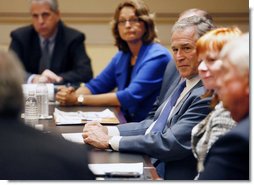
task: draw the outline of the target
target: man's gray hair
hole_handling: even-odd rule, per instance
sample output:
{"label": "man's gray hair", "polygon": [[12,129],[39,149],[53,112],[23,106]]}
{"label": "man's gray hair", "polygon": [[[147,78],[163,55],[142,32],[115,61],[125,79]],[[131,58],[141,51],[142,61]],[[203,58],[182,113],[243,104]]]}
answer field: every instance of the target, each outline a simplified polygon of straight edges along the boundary
{"label": "man's gray hair", "polygon": [[58,2],[57,0],[31,0],[31,4],[34,3],[39,3],[43,4],[44,3],[48,3],[50,6],[51,10],[55,12],[59,11]]}
{"label": "man's gray hair", "polygon": [[187,17],[180,20],[176,22],[173,26],[172,31],[171,29],[171,34],[176,33],[174,32],[184,30],[191,27],[195,27],[196,29],[196,37],[197,39],[204,35],[207,32],[215,28],[215,27],[211,22],[211,21],[204,17],[196,16],[190,16],[192,17]]}
{"label": "man's gray hair", "polygon": [[192,9],[188,9],[184,11],[181,13],[180,14],[178,20],[180,20],[187,17],[193,16],[197,16],[204,17],[210,21],[212,23],[214,22],[212,17],[207,11],[200,9],[194,8],[190,8]]}
{"label": "man's gray hair", "polygon": [[22,83],[24,83],[24,69],[19,60],[13,52],[9,51],[0,50],[0,117],[19,117],[19,119],[24,108],[24,101],[22,87]]}
{"label": "man's gray hair", "polygon": [[225,45],[220,53],[220,57],[223,61],[224,58],[227,58],[230,63],[237,68],[238,72],[243,75],[248,74],[249,74],[249,61],[250,63],[249,56],[249,33],[246,33],[229,42]]}

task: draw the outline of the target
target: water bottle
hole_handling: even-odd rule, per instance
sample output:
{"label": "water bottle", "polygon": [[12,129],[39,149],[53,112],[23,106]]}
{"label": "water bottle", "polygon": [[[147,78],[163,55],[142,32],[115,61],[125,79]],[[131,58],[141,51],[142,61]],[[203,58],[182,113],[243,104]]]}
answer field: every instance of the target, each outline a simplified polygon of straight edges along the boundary
{"label": "water bottle", "polygon": [[49,114],[48,96],[48,89],[46,84],[44,83],[38,83],[36,87],[36,95],[38,103],[38,111],[39,117],[40,119],[44,119],[48,118]]}
{"label": "water bottle", "polygon": [[28,91],[27,97],[25,101],[25,114],[24,119],[25,117],[25,122],[30,125],[34,125],[38,124],[38,104],[35,91],[29,90],[31,91]]}

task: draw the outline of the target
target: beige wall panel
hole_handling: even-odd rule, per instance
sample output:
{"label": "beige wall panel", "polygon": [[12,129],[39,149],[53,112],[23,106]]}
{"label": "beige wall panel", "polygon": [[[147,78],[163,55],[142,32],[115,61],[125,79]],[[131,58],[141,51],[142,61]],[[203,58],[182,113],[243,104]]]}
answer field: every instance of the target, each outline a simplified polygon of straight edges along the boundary
{"label": "beige wall panel", "polygon": [[[178,13],[186,9],[191,8],[202,8],[208,11],[213,12],[245,12],[249,4],[249,0],[144,0],[148,5],[152,11],[166,13]],[[73,13],[73,12],[80,13],[112,13],[117,5],[122,0],[59,0],[60,8],[62,12],[66,12]],[[29,0],[0,0],[0,12],[27,12]]]}
{"label": "beige wall panel", "polygon": [[[111,32],[111,27],[109,23],[113,15],[113,13],[117,5],[122,0],[59,0],[62,17],[66,24],[86,33],[86,46],[88,53],[92,60],[92,64],[96,75],[104,68],[117,50],[118,49],[112,45],[114,41]],[[235,25],[240,27],[245,32],[249,30],[249,5],[247,0],[173,0],[145,0],[152,12],[156,12],[156,22],[159,38],[162,44],[169,48],[170,44],[170,30],[173,24],[177,19],[179,13],[189,8],[200,8],[206,10],[212,14],[217,25],[222,26],[231,26]],[[8,48],[10,41],[9,35],[11,31],[21,26],[29,24],[31,19],[29,13],[29,0],[0,0],[0,48]]]}

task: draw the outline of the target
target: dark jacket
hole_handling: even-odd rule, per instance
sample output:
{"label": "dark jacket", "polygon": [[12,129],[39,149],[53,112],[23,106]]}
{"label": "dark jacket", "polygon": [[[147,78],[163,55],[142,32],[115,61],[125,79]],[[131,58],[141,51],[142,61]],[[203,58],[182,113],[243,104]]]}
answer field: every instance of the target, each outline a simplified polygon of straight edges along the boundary
{"label": "dark jacket", "polygon": [[[49,69],[64,79],[64,83],[68,83],[87,82],[92,79],[93,75],[90,59],[87,54],[84,45],[85,35],[82,33],[66,26],[60,21],[58,25],[58,31],[55,39],[55,46],[52,55]],[[32,74],[38,74],[39,70],[41,54],[40,40],[38,35],[32,25],[18,28],[18,29],[11,32],[11,36],[12,40],[10,45],[10,49],[12,49],[18,56],[23,64],[25,69],[27,73],[27,78]]]}
{"label": "dark jacket", "polygon": [[24,124],[23,122],[13,118],[0,118],[0,175],[0,180],[90,180],[94,179],[94,176],[88,168],[88,153],[85,145],[77,144],[69,142],[60,137],[44,133]]}
{"label": "dark jacket", "polygon": [[249,157],[249,139],[250,129],[249,120],[249,116],[248,116],[237,124],[238,125],[222,137],[218,139],[214,145],[211,148],[206,158],[204,171],[200,175],[199,180],[249,180],[249,166],[250,162]]}

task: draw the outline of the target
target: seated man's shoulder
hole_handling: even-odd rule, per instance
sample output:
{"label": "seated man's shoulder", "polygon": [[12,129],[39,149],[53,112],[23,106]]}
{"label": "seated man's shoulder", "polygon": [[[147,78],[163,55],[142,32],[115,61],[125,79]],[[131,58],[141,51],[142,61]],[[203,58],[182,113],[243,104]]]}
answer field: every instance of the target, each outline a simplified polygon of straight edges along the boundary
{"label": "seated man's shoulder", "polygon": [[63,31],[65,32],[65,36],[71,38],[69,39],[73,39],[79,37],[84,38],[85,36],[86,35],[82,32],[74,28],[64,25],[63,26]]}
{"label": "seated man's shoulder", "polygon": [[204,94],[205,92],[206,91],[204,86],[202,84],[201,86],[197,85],[194,87],[193,86],[192,92],[191,90],[192,95],[196,96],[200,96]]}
{"label": "seated man's shoulder", "polygon": [[16,29],[11,32],[11,35],[21,36],[23,37],[27,35],[31,35],[31,33],[35,31],[32,25],[30,25],[26,26],[20,27]]}
{"label": "seated man's shoulder", "polygon": [[236,126],[237,127],[232,128],[232,130],[227,134],[232,136],[236,136],[240,137],[239,136],[244,140],[248,141],[249,142],[250,127],[249,122],[250,121],[248,115],[247,117],[240,121]]}

